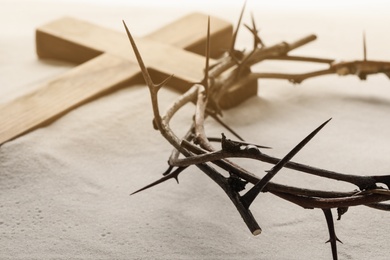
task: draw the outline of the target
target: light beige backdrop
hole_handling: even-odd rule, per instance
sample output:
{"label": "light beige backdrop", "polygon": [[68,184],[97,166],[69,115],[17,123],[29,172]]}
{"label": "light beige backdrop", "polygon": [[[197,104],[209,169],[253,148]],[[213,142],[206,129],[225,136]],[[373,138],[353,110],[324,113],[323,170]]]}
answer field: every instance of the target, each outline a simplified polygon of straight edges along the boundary
{"label": "light beige backdrop", "polygon": [[[180,186],[171,181],[138,195],[129,197],[130,193],[160,177],[165,168],[171,148],[159,134],[152,129],[149,95],[145,86],[140,85],[127,88],[78,108],[54,123],[3,145],[0,150],[0,259],[331,259],[326,224],[321,210],[306,210],[267,194],[261,195],[251,207],[264,232],[256,238],[251,235],[233,206],[221,190],[195,167],[180,175]],[[331,123],[296,157],[296,161],[347,173],[360,174],[389,174],[390,133],[390,80],[383,75],[376,75],[363,82],[353,77],[328,76],[309,80],[296,87],[285,81],[261,80],[259,96],[249,100],[240,107],[225,112],[224,119],[249,141],[273,147],[271,155],[282,156],[320,123],[331,117]],[[242,3],[227,4],[184,1],[180,4],[138,4],[114,5],[67,3],[56,1],[2,1],[0,5],[0,112],[2,104],[18,96],[32,91],[42,83],[72,68],[71,64],[38,60],[34,52],[34,28],[64,15],[78,17],[104,26],[123,31],[121,20],[125,20],[135,35],[141,36],[191,11],[202,11],[236,23]],[[289,6],[275,7],[249,0],[244,22],[250,22],[249,13],[253,12],[266,44],[294,40],[314,32],[320,39],[293,53],[348,60],[362,58],[362,32],[367,32],[368,58],[390,60],[390,40],[386,5],[378,1],[375,5],[365,1],[341,5],[301,8]],[[390,238],[388,213],[362,207],[350,209],[336,225],[336,232],[344,244],[339,244],[340,259],[387,259],[389,253],[388,242]],[[284,170],[274,179],[280,183],[329,190],[354,190],[353,186],[324,180]],[[303,64],[269,62],[258,66],[257,70],[298,72],[319,68]],[[243,165],[261,175],[272,166],[250,161],[242,161]],[[191,117],[182,112],[174,122],[176,129],[186,129]],[[162,106],[168,105],[178,95],[168,89],[161,92]],[[250,34],[242,30],[238,43],[241,48],[252,46]],[[207,124],[207,133],[218,137],[223,130],[210,120]]]}

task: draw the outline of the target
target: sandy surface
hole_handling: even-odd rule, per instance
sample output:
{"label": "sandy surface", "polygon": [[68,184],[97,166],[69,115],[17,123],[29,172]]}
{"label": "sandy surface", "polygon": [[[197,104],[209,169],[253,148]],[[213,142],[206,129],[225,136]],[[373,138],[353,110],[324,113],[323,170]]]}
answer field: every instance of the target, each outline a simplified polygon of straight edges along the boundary
{"label": "sandy surface", "polygon": [[[198,169],[191,168],[181,175],[179,186],[173,180],[143,193],[129,197],[130,193],[158,178],[165,168],[171,148],[151,126],[152,116],[148,91],[145,86],[137,85],[119,91],[78,108],[52,124],[0,146],[0,259],[331,259],[330,246],[323,243],[329,238],[324,217],[320,210],[306,210],[265,193],[255,201],[252,210],[264,231],[259,237],[252,237],[232,204],[220,189]],[[330,76],[309,80],[298,86],[292,86],[289,82],[266,80],[260,82],[259,96],[251,98],[240,107],[225,112],[224,120],[249,141],[273,147],[271,155],[282,156],[313,129],[328,118],[333,117],[332,122],[296,157],[297,161],[342,172],[362,175],[389,174],[390,132],[390,82],[384,75],[377,75],[362,83],[357,78]],[[73,65],[37,59],[34,52],[34,28],[44,23],[65,15],[75,16],[122,31],[121,19],[125,19],[136,35],[142,35],[191,11],[199,10],[235,22],[239,11],[235,5],[220,8],[215,5],[189,5],[148,8],[141,6],[112,6],[56,3],[47,1],[1,1],[0,31],[0,103],[4,102],[36,88],[42,83],[70,69]],[[267,11],[256,5],[249,3],[259,25],[265,41],[270,44],[285,40],[291,41],[314,32],[319,36],[319,40],[296,53],[343,59],[358,59],[362,58],[361,35],[364,29],[367,33],[369,58],[390,60],[388,29],[389,19],[380,7],[325,10],[297,11],[288,15],[284,9]],[[336,225],[336,232],[344,244],[339,244],[340,259],[388,259],[390,235],[388,214],[365,207],[354,207]],[[274,179],[278,182],[303,187],[350,191],[356,187],[328,181],[285,170]],[[257,69],[297,71],[311,69],[307,65],[288,63],[267,63]],[[244,166],[260,175],[272,166],[250,161],[241,161]],[[183,111],[173,122],[178,132],[187,129],[190,118]],[[161,92],[161,104],[164,108],[178,96],[168,89]],[[212,136],[219,136],[223,129],[209,120],[206,131]],[[250,34],[240,33],[239,46],[251,46]],[[193,108],[189,107],[184,111],[191,112]]]}

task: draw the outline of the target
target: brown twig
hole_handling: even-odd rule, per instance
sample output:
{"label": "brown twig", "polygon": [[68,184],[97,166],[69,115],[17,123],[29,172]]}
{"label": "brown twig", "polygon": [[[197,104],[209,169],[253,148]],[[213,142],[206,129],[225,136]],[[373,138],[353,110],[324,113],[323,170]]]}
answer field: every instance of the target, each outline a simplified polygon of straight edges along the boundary
{"label": "brown twig", "polygon": [[[161,134],[174,148],[168,161],[169,167],[160,179],[131,194],[135,194],[173,178],[178,181],[178,176],[188,167],[193,165],[197,167],[214,181],[218,186],[222,188],[234,205],[252,234],[257,235],[261,233],[261,229],[248,207],[261,192],[268,192],[285,200],[305,208],[320,208],[324,212],[329,230],[333,259],[337,259],[336,237],[331,209],[338,208],[339,217],[347,211],[348,207],[363,205],[376,209],[390,211],[390,205],[382,202],[390,201],[390,175],[382,176],[362,176],[340,173],[290,161],[328,121],[324,123],[303,140],[282,159],[275,158],[262,152],[265,147],[244,142],[242,138],[219,118],[220,110],[218,106],[221,97],[234,86],[242,86],[254,79],[267,78],[286,79],[294,83],[300,83],[304,80],[312,77],[346,71],[351,74],[357,67],[368,68],[357,74],[361,79],[365,79],[366,75],[379,72],[390,73],[390,63],[384,62],[373,62],[365,60],[360,62],[334,63],[332,59],[292,56],[288,53],[316,39],[316,35],[310,35],[291,43],[284,42],[266,47],[258,34],[258,30],[252,14],[252,27],[246,26],[254,37],[252,51],[239,51],[234,48],[244,11],[243,7],[228,53],[218,60],[213,66],[209,66],[210,46],[210,18],[208,21],[207,34],[205,75],[202,81],[192,86],[188,91],[183,94],[169,107],[164,115],[160,114],[158,99],[158,92],[170,77],[159,84],[154,84],[131,35],[125,23],[126,31],[146,83],[149,87],[154,115],[154,125]],[[294,187],[271,182],[271,179],[283,168],[289,168],[300,172],[338,181],[352,183],[358,187],[360,191],[325,191]],[[295,61],[324,63],[329,65],[327,69],[300,74],[269,73],[251,72],[251,66],[265,60],[291,60]],[[194,121],[186,135],[182,138],[178,137],[169,125],[171,119],[186,103],[195,103]],[[261,178],[232,162],[228,160],[233,157],[252,159],[276,165]],[[207,136],[204,122],[209,115],[242,141],[229,140],[223,133],[221,138],[212,138]],[[239,193],[245,191],[247,182],[255,185],[243,195]],[[222,150],[217,150],[210,142],[220,142]],[[379,188],[378,183],[386,184],[387,188]],[[220,170],[216,170],[212,165],[218,166]]]}

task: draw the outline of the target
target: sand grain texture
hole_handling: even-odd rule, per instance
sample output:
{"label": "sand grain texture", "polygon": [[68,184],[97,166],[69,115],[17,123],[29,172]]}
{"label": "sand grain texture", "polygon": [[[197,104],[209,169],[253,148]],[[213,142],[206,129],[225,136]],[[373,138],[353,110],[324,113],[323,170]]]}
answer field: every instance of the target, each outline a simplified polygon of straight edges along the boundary
{"label": "sand grain texture", "polygon": [[[145,86],[138,85],[118,91],[74,110],[52,124],[5,144],[0,149],[0,259],[331,259],[330,246],[324,244],[328,237],[324,216],[320,210],[305,210],[265,193],[253,203],[252,210],[264,231],[259,237],[252,237],[227,197],[215,184],[196,168],[190,168],[180,176],[180,186],[172,181],[145,192],[129,197],[130,193],[158,178],[165,168],[171,148],[151,126],[152,116],[148,91]],[[261,81],[259,97],[252,98],[241,107],[224,112],[224,120],[249,141],[273,147],[272,155],[283,156],[308,133],[328,118],[333,117],[332,122],[296,157],[296,161],[347,173],[362,174],[388,174],[390,165],[388,158],[389,148],[390,81],[380,74],[363,83],[354,78],[340,78],[331,76],[310,80],[297,87],[282,81]],[[136,35],[148,32],[191,11],[204,11],[232,21],[238,15],[237,6],[222,8],[191,5],[178,8],[146,9],[142,7],[109,7],[97,5],[18,1],[0,1],[2,6],[0,49],[0,103],[32,90],[39,84],[68,70],[73,65],[37,60],[34,53],[33,33],[35,27],[64,15],[80,16],[87,20],[121,30],[121,20],[125,19]],[[361,21],[362,10],[337,10],[336,14],[345,13],[347,20],[341,16],[332,16],[319,10],[313,14],[289,14],[267,11],[254,4],[250,5],[262,29],[264,40],[270,43],[285,40],[292,40],[314,32],[321,38],[298,52],[303,54],[352,59],[361,58],[361,30],[365,28],[369,38],[368,55],[374,59],[390,59],[388,48],[390,41],[384,21],[389,20],[380,10]],[[340,259],[387,259],[389,236],[388,213],[362,207],[350,208],[341,221],[336,222],[336,232],[344,244],[339,246]],[[353,186],[322,180],[285,170],[276,177],[275,181],[292,185],[330,190],[354,190]],[[175,129],[183,133],[187,128],[193,108],[189,106],[173,122]],[[265,70],[279,69],[306,70],[310,66],[302,65],[269,63],[258,67]],[[244,166],[260,175],[272,166],[250,161],[241,161]],[[177,97],[176,93],[168,89],[161,92],[162,110]],[[207,134],[218,137],[223,130],[213,120],[206,123]],[[239,46],[252,46],[250,35],[241,32]]]}

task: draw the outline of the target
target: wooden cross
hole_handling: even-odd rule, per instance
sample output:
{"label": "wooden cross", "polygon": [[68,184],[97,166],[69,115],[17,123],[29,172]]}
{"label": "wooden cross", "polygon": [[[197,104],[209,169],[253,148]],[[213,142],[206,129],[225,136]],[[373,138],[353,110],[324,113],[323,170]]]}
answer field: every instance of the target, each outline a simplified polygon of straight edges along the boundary
{"label": "wooden cross", "polygon": [[[130,46],[125,32],[117,32],[79,20],[71,18],[62,18],[36,29],[36,48],[38,56],[42,58],[56,59],[81,64],[66,73],[40,87],[34,92],[2,105],[0,112],[0,145],[30,131],[49,123],[75,108],[96,98],[125,86],[141,82],[140,70]],[[207,15],[195,13],[184,17],[144,37],[136,39],[145,63],[153,73],[153,77],[157,81],[164,76],[174,74],[174,79],[169,83],[180,91],[184,91],[194,82],[199,82],[203,77],[205,58],[201,56],[205,50]],[[212,16],[211,21],[211,57],[217,57],[223,51],[230,48],[232,33],[232,25]],[[257,83],[251,82],[248,86],[235,89],[229,92],[223,99],[221,106],[225,108],[231,107],[241,102],[249,97],[257,94]]]}

